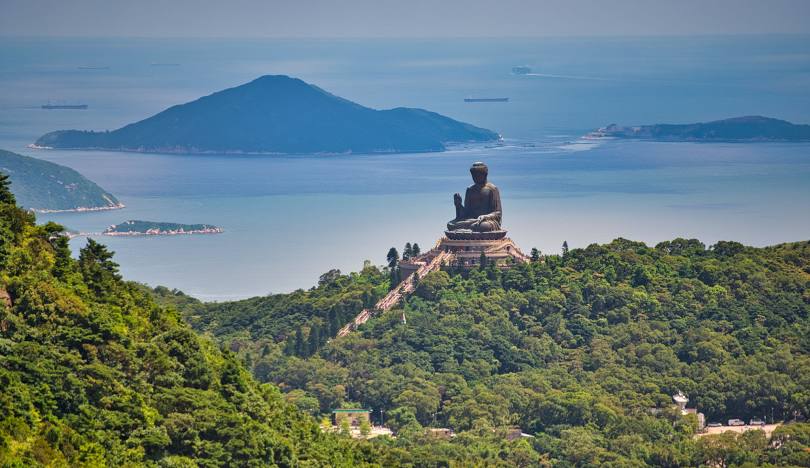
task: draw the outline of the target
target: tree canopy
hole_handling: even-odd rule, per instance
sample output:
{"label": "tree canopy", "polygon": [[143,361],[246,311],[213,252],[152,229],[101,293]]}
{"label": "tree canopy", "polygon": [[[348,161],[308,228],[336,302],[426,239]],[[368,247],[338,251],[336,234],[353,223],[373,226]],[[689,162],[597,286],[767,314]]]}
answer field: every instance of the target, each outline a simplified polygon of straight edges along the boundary
{"label": "tree canopy", "polygon": [[[672,395],[682,390],[709,421],[756,418],[780,421],[801,420],[810,414],[810,291],[810,241],[754,249],[735,242],[720,242],[708,248],[695,239],[677,239],[652,246],[619,238],[609,244],[568,250],[564,256],[548,255],[504,271],[491,264],[480,269],[431,272],[420,281],[415,293],[397,308],[372,319],[345,338],[332,339],[298,354],[284,351],[286,336],[239,335],[265,318],[261,308],[254,311],[257,320],[231,326],[225,335],[217,320],[203,320],[200,330],[214,333],[227,346],[237,341],[244,362],[247,356],[257,379],[277,384],[292,403],[317,415],[346,404],[372,408],[377,422],[382,408],[387,423],[398,431],[398,439],[384,443],[393,448],[406,448],[409,461],[427,466],[453,462],[535,466],[547,463],[563,466],[690,466],[727,464],[807,465],[810,461],[804,436],[787,437],[792,443],[759,442],[755,434],[731,443],[728,435],[694,438],[696,420],[673,410]],[[384,290],[387,272],[369,268],[361,274],[345,275],[332,288],[320,285],[312,296],[337,298],[364,285],[375,284],[377,294]],[[303,341],[325,314],[318,308],[297,315]],[[299,292],[265,298],[301,311],[308,299]],[[446,442],[426,436],[422,426],[449,427],[460,435]],[[507,443],[502,435],[515,425],[531,436]],[[790,422],[778,430],[804,434],[808,425]],[[238,315],[238,305],[202,306],[194,313],[206,316],[206,308],[230,307]],[[279,317],[283,308],[272,307],[267,317]],[[262,348],[240,344],[262,338]]]}
{"label": "tree canopy", "polygon": [[378,449],[322,432],[311,417],[297,410],[273,384],[258,384],[233,353],[194,333],[173,306],[161,307],[142,286],[122,280],[110,250],[90,239],[77,259],[72,259],[60,226],[50,223],[36,227],[33,215],[13,205],[4,179],[0,179],[0,328],[0,466],[336,466],[379,465],[382,458]]}

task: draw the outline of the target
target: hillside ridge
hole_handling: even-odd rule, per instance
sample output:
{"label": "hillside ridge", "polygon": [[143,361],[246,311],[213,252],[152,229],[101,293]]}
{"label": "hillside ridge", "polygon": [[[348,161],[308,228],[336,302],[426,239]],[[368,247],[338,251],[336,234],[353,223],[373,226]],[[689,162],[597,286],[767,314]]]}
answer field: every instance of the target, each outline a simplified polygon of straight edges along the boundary
{"label": "hillside ridge", "polygon": [[587,135],[592,138],[609,137],[631,139],[646,139],[666,141],[727,142],[804,141],[810,141],[810,125],[796,124],[783,120],[760,116],[744,116],[714,121],[685,124],[661,124],[634,126],[621,126],[613,123]]}
{"label": "hillside ridge", "polygon": [[71,168],[39,159],[7,151],[0,150],[0,172],[8,174],[12,182],[11,189],[22,206],[39,212],[84,211],[94,211],[124,208],[124,206],[116,197]]}

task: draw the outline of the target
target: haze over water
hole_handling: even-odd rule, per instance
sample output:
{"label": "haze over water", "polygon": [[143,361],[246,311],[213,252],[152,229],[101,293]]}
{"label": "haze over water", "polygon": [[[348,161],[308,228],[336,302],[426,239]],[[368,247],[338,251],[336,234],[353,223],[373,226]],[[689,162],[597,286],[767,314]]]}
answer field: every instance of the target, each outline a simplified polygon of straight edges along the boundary
{"label": "haze over water", "polygon": [[[759,246],[809,238],[810,144],[709,144],[579,140],[580,135],[605,124],[681,123],[757,114],[810,124],[810,38],[784,37],[397,41],[261,40],[3,40],[0,53],[0,148],[71,166],[121,199],[128,208],[110,212],[39,215],[39,221],[54,220],[78,231],[97,232],[128,219],[215,224],[226,229],[222,235],[100,239],[114,250],[125,278],[177,288],[204,299],[229,299],[309,287],[329,268],[357,271],[365,258],[381,265],[388,247],[416,241],[426,250],[438,239],[447,220],[453,216],[452,195],[470,184],[467,168],[476,159],[488,163],[492,181],[502,189],[505,229],[522,248],[557,253],[564,239],[574,248],[623,237],[653,244],[677,237],[696,237],[709,244],[725,238]],[[290,74],[341,96],[374,108],[422,107],[502,133],[504,144],[455,148],[445,153],[386,155],[294,156],[187,156],[125,153],[33,150],[25,147],[45,132],[60,129],[112,129],[215,91],[247,82],[263,74]],[[49,100],[89,104],[88,111],[44,111],[38,107]],[[510,103],[465,104],[463,97],[510,97]],[[512,76],[512,66],[532,66],[534,76]],[[110,67],[98,70],[79,70],[79,66]]]}

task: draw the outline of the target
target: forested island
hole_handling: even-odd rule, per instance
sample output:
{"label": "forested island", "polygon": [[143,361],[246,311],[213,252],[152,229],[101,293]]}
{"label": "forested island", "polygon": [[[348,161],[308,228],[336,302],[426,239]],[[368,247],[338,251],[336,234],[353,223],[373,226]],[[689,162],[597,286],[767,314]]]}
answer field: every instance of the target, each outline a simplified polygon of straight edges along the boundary
{"label": "forested island", "polygon": [[0,173],[4,173],[12,180],[11,189],[22,207],[40,212],[81,211],[93,211],[123,208],[124,206],[116,197],[72,169],[61,165],[7,151],[0,150]]}
{"label": "forested island", "polygon": [[497,141],[499,134],[427,110],[401,107],[387,110],[375,110],[338,97],[299,79],[281,75],[267,75],[242,85],[215,93],[185,104],[177,105],[146,119],[115,130],[102,132],[66,130],[47,133],[35,142],[36,147],[63,149],[100,149],[122,151],[180,153],[274,153],[291,154],[314,153],[378,153],[442,151],[448,143]]}
{"label": "forested island", "polygon": [[160,235],[179,235],[202,234],[211,234],[222,233],[223,229],[216,226],[205,224],[184,224],[165,222],[160,222],[136,220],[129,220],[119,224],[110,226],[101,234],[109,236],[137,236]]}
{"label": "forested island", "polygon": [[592,132],[587,136],[592,138],[609,137],[631,139],[643,139],[669,141],[722,142],[754,142],[777,141],[791,142],[796,141],[810,141],[810,125],[795,124],[782,120],[759,116],[745,116],[703,123],[681,124],[662,124],[635,126],[623,126],[612,124]]}
{"label": "forested island", "polygon": [[[651,247],[624,239],[554,255],[533,254],[533,261],[504,270],[485,263],[479,268],[430,272],[401,306],[372,319],[347,337],[330,339],[341,324],[388,292],[397,269],[397,255],[386,268],[368,266],[358,273],[327,272],[311,290],[209,305],[167,288],[152,289],[123,279],[110,251],[90,238],[75,259],[59,224],[35,225],[34,214],[17,206],[6,178],[0,181],[0,466],[518,466],[807,466],[810,462],[810,397],[809,240],[759,249],[722,241],[708,248],[696,240],[677,239]],[[697,420],[672,408],[671,395],[682,390],[710,419],[758,417],[783,423],[767,438],[762,430],[697,437]],[[323,430],[316,421],[336,408],[368,408],[397,434],[365,440]]]}

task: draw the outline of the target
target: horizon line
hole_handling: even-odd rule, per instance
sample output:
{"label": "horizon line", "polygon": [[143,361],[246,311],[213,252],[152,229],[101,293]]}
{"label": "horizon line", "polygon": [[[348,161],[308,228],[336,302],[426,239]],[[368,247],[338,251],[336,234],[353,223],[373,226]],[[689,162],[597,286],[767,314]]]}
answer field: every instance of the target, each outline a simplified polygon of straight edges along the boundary
{"label": "horizon line", "polygon": [[810,32],[771,32],[749,33],[711,33],[689,34],[582,34],[560,35],[556,34],[542,35],[503,35],[487,36],[481,35],[441,36],[410,36],[406,35],[398,36],[369,35],[365,36],[298,36],[250,35],[241,36],[235,35],[204,36],[186,35],[85,35],[81,34],[59,35],[29,35],[7,34],[0,32],[0,38],[29,39],[101,39],[178,40],[182,39],[191,40],[330,40],[366,40],[370,39],[379,40],[471,40],[475,39],[488,40],[496,39],[511,40],[562,39],[625,39],[648,38],[695,38],[766,37],[805,37],[810,36]]}

